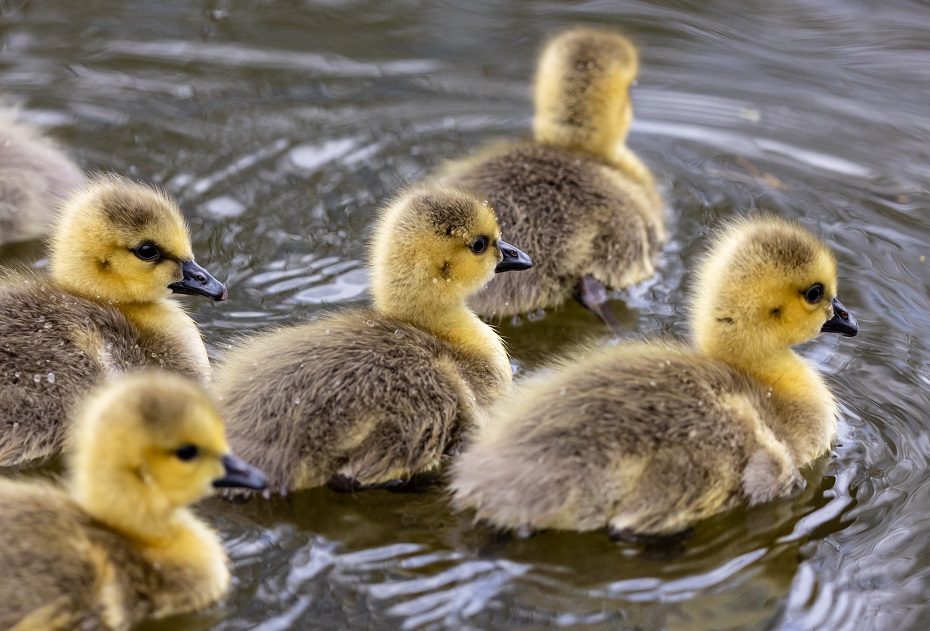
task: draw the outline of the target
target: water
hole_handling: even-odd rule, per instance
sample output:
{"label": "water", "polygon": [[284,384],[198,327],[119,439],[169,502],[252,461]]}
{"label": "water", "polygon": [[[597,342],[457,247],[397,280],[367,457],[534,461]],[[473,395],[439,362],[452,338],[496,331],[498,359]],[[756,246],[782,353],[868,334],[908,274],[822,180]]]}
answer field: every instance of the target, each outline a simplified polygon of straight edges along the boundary
{"label": "water", "polygon": [[[321,490],[238,506],[210,500],[201,510],[221,531],[235,561],[237,581],[228,601],[210,611],[146,627],[150,629],[520,628],[639,629],[918,629],[930,618],[930,544],[924,534],[930,526],[930,395],[930,222],[925,218],[930,202],[930,5],[902,0],[661,2],[378,2],[362,0],[200,2],[121,0],[47,3],[0,0],[0,84],[75,152],[83,168],[123,172],[164,186],[177,195],[190,218],[201,263],[229,281],[232,300],[221,304],[191,301],[215,356],[235,335],[272,324],[304,320],[337,303],[364,304],[367,286],[362,262],[373,210],[397,189],[491,138],[525,134],[530,121],[529,83],[536,51],[545,35],[573,23],[601,24],[629,31],[642,47],[643,69],[634,97],[637,116],[629,143],[655,171],[670,201],[672,237],[657,278],[620,295],[614,307],[631,334],[682,333],[688,271],[709,230],[722,219],[758,207],[794,217],[823,234],[839,255],[842,299],[860,319],[863,334],[852,340],[823,338],[803,350],[828,376],[844,406],[839,442],[800,498],[711,518],[681,545],[654,550],[612,543],[601,533],[502,540],[449,510],[441,485],[411,493],[369,492],[347,496]],[[607,334],[592,316],[574,306],[504,327],[521,374],[575,341]],[[28,261],[40,257],[37,247],[22,246],[2,254]]]}

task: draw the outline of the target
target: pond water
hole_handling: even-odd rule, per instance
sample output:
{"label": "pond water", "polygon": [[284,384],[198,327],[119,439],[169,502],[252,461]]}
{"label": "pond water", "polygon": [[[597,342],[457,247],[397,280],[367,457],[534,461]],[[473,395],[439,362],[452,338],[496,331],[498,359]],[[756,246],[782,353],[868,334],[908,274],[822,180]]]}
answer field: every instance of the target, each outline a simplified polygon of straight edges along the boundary
{"label": "pond water", "polygon": [[[215,356],[238,334],[271,324],[306,320],[338,304],[363,304],[367,298],[363,258],[372,214],[395,190],[492,138],[526,134],[531,120],[529,89],[535,54],[545,36],[571,24],[597,24],[630,32],[641,48],[643,68],[634,97],[636,117],[629,143],[654,170],[665,191],[673,237],[656,278],[618,295],[614,306],[630,334],[684,333],[688,272],[709,231],[724,218],[762,207],[799,220],[824,236],[839,255],[841,298],[859,318],[863,333],[851,340],[825,337],[802,349],[825,373],[843,403],[840,439],[801,497],[710,519],[676,547],[649,548],[612,542],[602,533],[502,539],[450,511],[441,485],[406,493],[316,491],[239,505],[209,500],[200,511],[220,529],[235,562],[236,583],[228,601],[204,613],[149,625],[146,629],[541,629],[924,629],[930,613],[930,292],[930,158],[930,5],[902,0],[746,0],[655,2],[273,0],[44,2],[0,0],[0,87],[69,147],[87,170],[113,170],[162,185],[179,198],[192,224],[199,261],[229,282],[232,299],[220,304],[190,301]],[[501,326],[513,349],[519,376],[579,340],[609,335],[594,317],[575,306]],[[0,252],[6,259],[38,260],[40,249],[26,246]]]}

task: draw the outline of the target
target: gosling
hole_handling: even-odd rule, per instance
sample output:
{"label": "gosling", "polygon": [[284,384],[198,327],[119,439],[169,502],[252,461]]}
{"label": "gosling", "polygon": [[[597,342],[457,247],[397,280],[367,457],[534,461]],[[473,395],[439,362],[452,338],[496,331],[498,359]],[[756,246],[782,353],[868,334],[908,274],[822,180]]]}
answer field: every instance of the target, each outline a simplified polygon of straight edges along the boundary
{"label": "gosling", "polygon": [[268,472],[273,490],[283,493],[330,483],[340,489],[387,485],[436,468],[444,455],[479,418],[483,408],[509,389],[512,374],[508,356],[498,335],[466,307],[466,299],[498,272],[527,269],[533,264],[527,255],[502,240],[494,212],[471,195],[449,188],[424,188],[406,193],[383,211],[375,230],[371,258],[374,308],[343,311],[315,322],[287,328],[259,336],[230,352],[217,371],[216,390],[229,423],[230,439],[236,451]]}
{"label": "gosling", "polygon": [[466,188],[495,207],[503,230],[535,256],[536,268],[525,274],[497,278],[469,301],[479,315],[495,318],[558,307],[569,297],[575,298],[614,329],[618,323],[607,305],[609,288],[619,289],[653,276],[655,259],[665,239],[663,203],[650,172],[624,143],[633,117],[629,92],[638,74],[638,54],[631,41],[617,34],[584,28],[564,32],[546,44],[538,64],[535,85],[534,140],[493,145],[468,158],[447,164],[439,173],[440,181]]}
{"label": "gosling", "polygon": [[230,584],[228,560],[218,536],[187,507],[210,493],[213,487],[265,488],[265,475],[230,452],[220,416],[201,388],[176,375],[154,371],[122,377],[93,390],[75,418],[68,484],[62,489],[47,483],[0,479],[0,564],[0,627],[7,629],[126,629],[146,619],[197,610],[220,599]]}
{"label": "gosling", "polygon": [[45,235],[52,216],[52,212],[70,192],[80,186],[83,180],[83,173],[58,145],[42,135],[39,130],[18,119],[15,111],[0,108],[0,244],[36,239]]}
{"label": "gosling", "polygon": [[114,176],[103,176],[92,181],[63,207],[50,244],[50,276],[29,272],[10,272],[0,275],[0,466],[16,465],[60,452],[70,406],[95,383],[133,367],[159,366],[206,382],[211,373],[206,350],[197,325],[170,296],[171,292],[201,294],[220,301],[228,296],[225,286],[194,261],[189,234],[180,210],[170,198],[158,190]]}
{"label": "gosling", "polygon": [[762,217],[735,222],[720,234],[699,268],[692,309],[693,345],[659,341],[625,344],[594,350],[563,362],[554,372],[530,383],[493,408],[491,418],[452,467],[454,502],[459,509],[474,508],[477,517],[504,529],[557,529],[583,531],[606,527],[617,536],[668,536],[684,530],[697,521],[743,502],[753,505],[791,494],[802,482],[800,471],[828,450],[836,431],[837,406],[822,377],[791,349],[825,331],[855,336],[859,325],[837,298],[836,262],[830,250],[804,228],[779,218]]}

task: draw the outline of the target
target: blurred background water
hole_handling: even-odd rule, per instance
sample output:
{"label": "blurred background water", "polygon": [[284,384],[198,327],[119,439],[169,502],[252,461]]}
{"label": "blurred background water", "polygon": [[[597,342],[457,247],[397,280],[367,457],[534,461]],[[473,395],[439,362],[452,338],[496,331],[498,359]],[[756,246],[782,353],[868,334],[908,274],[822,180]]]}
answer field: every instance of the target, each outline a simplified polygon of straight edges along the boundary
{"label": "blurred background water", "polygon": [[[301,321],[339,304],[362,304],[368,297],[364,258],[372,213],[400,187],[492,138],[525,135],[531,122],[530,84],[536,52],[546,36],[576,23],[599,25],[629,32],[641,48],[642,64],[630,144],[654,170],[667,195],[672,238],[656,278],[618,295],[614,307],[631,334],[684,333],[688,271],[708,232],[724,218],[762,207],[799,220],[825,236],[840,258],[841,298],[860,318],[863,333],[853,340],[821,339],[802,349],[825,373],[844,404],[839,442],[800,498],[711,518],[681,545],[654,549],[613,543],[601,533],[502,539],[449,510],[441,485],[409,493],[378,491],[349,495],[320,490],[238,506],[211,499],[201,510],[221,531],[235,561],[237,580],[229,600],[208,612],[149,625],[147,629],[634,629],[924,629],[930,619],[930,412],[930,244],[930,5],[918,0],[510,1],[238,0],[87,0],[79,3],[0,0],[0,91],[22,105],[27,119],[47,126],[87,170],[112,170],[162,185],[179,198],[192,224],[199,261],[228,281],[232,298],[226,303],[189,302],[215,355],[238,334],[274,323]],[[513,349],[518,375],[580,339],[608,337],[600,322],[574,306],[501,325]],[[0,250],[5,262],[41,260],[41,248],[35,244]]]}

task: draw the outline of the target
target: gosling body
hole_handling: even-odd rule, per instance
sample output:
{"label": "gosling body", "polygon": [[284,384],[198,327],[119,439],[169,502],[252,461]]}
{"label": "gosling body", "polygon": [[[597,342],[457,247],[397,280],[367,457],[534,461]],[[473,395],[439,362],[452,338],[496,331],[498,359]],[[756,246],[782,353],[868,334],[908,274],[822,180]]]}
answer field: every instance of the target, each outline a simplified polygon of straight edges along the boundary
{"label": "gosling body", "polygon": [[854,335],[858,327],[836,298],[836,266],[830,251],[802,228],[775,218],[761,218],[732,225],[717,242],[700,270],[692,317],[694,345],[661,341],[625,344],[580,353],[561,362],[553,372],[529,383],[495,407],[490,419],[453,467],[453,487],[458,508],[474,508],[477,516],[505,529],[522,528],[588,530],[606,527],[617,534],[672,535],[700,520],[741,503],[757,504],[790,494],[803,483],[800,471],[828,450],[836,430],[836,403],[820,375],[789,348],[826,330]]}
{"label": "gosling body", "polygon": [[60,452],[67,432],[67,417],[73,404],[96,383],[134,368],[149,366],[171,370],[198,380],[204,378],[203,363],[199,353],[191,354],[189,346],[175,335],[146,330],[136,326],[116,307],[86,299],[62,290],[47,278],[35,274],[7,276],[0,290],[0,437],[0,466],[17,465]]}
{"label": "gosling body", "polygon": [[[17,465],[60,452],[67,429],[67,413],[76,400],[96,383],[133,368],[152,366],[168,369],[205,382],[211,373],[203,342],[196,324],[169,295],[173,291],[206,293],[217,300],[225,296],[225,287],[193,262],[189,238],[179,210],[166,196],[150,188],[111,176],[94,181],[65,206],[52,242],[50,275],[29,272],[8,272],[0,276],[0,466]],[[141,260],[133,251],[143,244],[158,251],[154,261]]]}
{"label": "gosling body", "polygon": [[357,487],[389,484],[437,468],[442,458],[478,420],[484,407],[509,389],[512,373],[504,346],[494,331],[466,308],[464,300],[497,270],[527,268],[530,259],[501,240],[493,212],[472,197],[453,189],[424,189],[408,193],[386,209],[377,228],[372,254],[374,308],[341,312],[311,323],[260,335],[230,353],[217,372],[216,389],[230,423],[230,439],[237,450],[269,473],[273,489],[283,492],[339,481]]}
{"label": "gosling body", "polygon": [[227,591],[230,580],[227,558],[218,536],[186,506],[210,493],[213,487],[235,485],[261,489],[265,483],[261,473],[229,453],[221,422],[212,403],[198,387],[175,375],[152,372],[123,378],[96,391],[82,409],[77,422],[67,487],[58,487],[47,483],[0,480],[0,559],[6,570],[0,578],[0,627],[24,629],[127,629],[143,620],[196,610],[217,601]]}
{"label": "gosling body", "polygon": [[167,563],[159,562],[120,532],[92,518],[64,492],[47,484],[0,480],[0,493],[5,505],[4,514],[0,516],[5,544],[17,542],[0,554],[9,569],[0,588],[5,598],[0,624],[9,629],[18,623],[27,629],[126,629],[143,619],[197,610],[217,601],[228,589],[230,578],[220,538],[191,515],[179,519],[177,531],[166,534],[185,538],[170,547],[195,549],[199,558],[210,559],[204,567],[194,568],[178,559],[166,559]]}
{"label": "gosling body", "polygon": [[18,119],[16,111],[0,108],[0,195],[0,244],[39,238],[46,234],[55,210],[68,194],[80,186],[83,180],[82,172],[57,144],[45,136],[36,128]]}
{"label": "gosling body", "polygon": [[536,77],[534,135],[533,141],[496,144],[466,159],[446,164],[439,174],[440,180],[470,190],[480,199],[485,199],[497,210],[502,228],[533,255],[537,265],[524,275],[495,278],[469,302],[478,314],[491,317],[509,316],[559,305],[573,296],[610,324],[614,321],[606,307],[607,289],[625,287],[654,275],[654,261],[665,239],[662,201],[649,169],[624,145],[633,114],[628,93],[638,71],[638,55],[632,44],[620,35],[589,29],[577,29],[561,34],[548,43],[541,56]]}

